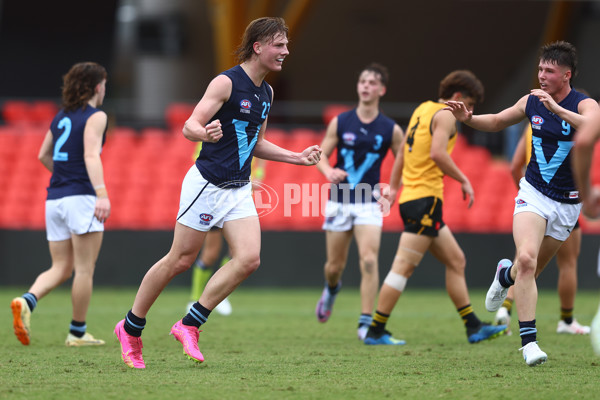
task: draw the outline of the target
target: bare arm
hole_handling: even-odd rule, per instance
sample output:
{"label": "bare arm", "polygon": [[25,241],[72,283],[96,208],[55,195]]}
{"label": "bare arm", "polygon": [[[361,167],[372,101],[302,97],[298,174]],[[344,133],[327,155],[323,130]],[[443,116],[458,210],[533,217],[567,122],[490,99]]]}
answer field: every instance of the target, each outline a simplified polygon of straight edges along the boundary
{"label": "bare arm", "polygon": [[[267,160],[290,163],[290,164],[303,165],[309,166],[318,163],[321,155],[321,149],[317,144],[309,147],[303,151],[298,153],[282,148],[267,140],[262,137],[260,135],[254,150],[254,156]],[[261,129],[263,131],[265,123]]]}
{"label": "bare arm", "polygon": [[254,151],[254,156],[267,160],[290,163],[291,164],[310,166],[318,163],[321,155],[321,148],[317,145],[311,146],[299,153],[293,152],[276,145],[266,140],[264,136],[266,129],[268,117],[263,123],[259,132],[257,142]]}
{"label": "bare arm", "polygon": [[392,142],[391,149],[395,157],[395,160],[391,171],[389,192],[385,197],[391,205],[395,200],[401,185],[402,172],[404,161],[404,147],[406,143],[406,136],[402,130],[398,125],[395,124]]}
{"label": "bare arm", "polygon": [[473,115],[473,113],[467,109],[463,102],[457,101],[449,101],[445,103],[447,106],[444,110],[451,111],[455,118],[459,121],[478,130],[488,132],[497,132],[502,130],[523,120],[526,116],[525,111],[528,95],[522,97],[519,101],[512,106],[496,114]]}
{"label": "bare arm", "polygon": [[197,141],[216,142],[220,140],[223,135],[220,122],[219,120],[209,121],[229,98],[232,90],[232,82],[226,75],[219,75],[213,79],[207,88],[205,94],[196,106],[190,117],[185,123],[182,131],[184,136],[191,141]]}
{"label": "bare arm", "polygon": [[510,167],[512,177],[518,189],[520,180],[524,175],[524,169],[526,165],[526,134],[524,133],[521,137],[518,143],[512,158]]}
{"label": "bare arm", "polygon": [[107,115],[102,111],[98,111],[88,118],[84,131],[84,160],[89,178],[96,192],[97,199],[94,214],[99,221],[103,222],[109,217],[111,208],[110,203],[104,181],[103,172],[103,168],[100,156],[102,145],[103,135],[107,125]]}
{"label": "bare arm", "polygon": [[590,173],[594,148],[595,143],[600,139],[600,113],[596,111],[590,118],[576,133],[575,142],[571,159],[573,167],[574,177],[583,203],[583,210],[585,215],[592,218],[597,218],[600,214],[600,191],[596,188],[591,188]]}
{"label": "bare arm", "polygon": [[316,165],[318,170],[324,175],[329,182],[336,184],[340,182],[346,178],[347,172],[339,168],[334,168],[330,166],[329,158],[338,143],[337,130],[338,122],[338,118],[334,117],[330,122],[327,128],[325,136],[321,144],[321,148],[325,157],[322,157]]}
{"label": "bare arm", "polygon": [[474,192],[470,182],[466,176],[456,165],[450,156],[447,151],[447,147],[450,136],[456,132],[456,120],[450,112],[442,110],[435,115],[432,124],[432,141],[430,153],[431,158],[444,174],[452,178],[460,183],[463,194],[463,199],[469,198],[468,208],[470,208],[474,201]]}
{"label": "bare arm", "polygon": [[594,100],[589,98],[581,101],[578,105],[578,111],[574,112],[566,109],[558,105],[550,95],[541,89],[533,89],[531,92],[532,95],[537,96],[547,109],[558,116],[563,120],[570,124],[575,129],[579,129],[589,116],[598,111],[598,104]]}
{"label": "bare arm", "polygon": [[399,125],[395,124],[393,130],[392,142],[390,147],[394,157],[398,157],[398,152],[402,150],[402,145],[404,141],[404,133],[402,129],[401,129]]}
{"label": "bare arm", "polygon": [[48,130],[45,136],[38,155],[38,158],[43,165],[51,172],[53,172],[53,162],[52,147],[53,143],[52,134],[50,130]]}

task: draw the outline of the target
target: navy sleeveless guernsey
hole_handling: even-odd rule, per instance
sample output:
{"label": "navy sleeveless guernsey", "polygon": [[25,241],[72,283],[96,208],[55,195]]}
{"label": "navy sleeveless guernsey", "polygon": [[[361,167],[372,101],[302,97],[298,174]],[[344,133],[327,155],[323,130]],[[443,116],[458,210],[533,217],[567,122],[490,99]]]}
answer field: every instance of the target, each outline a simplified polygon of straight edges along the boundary
{"label": "navy sleeveless guernsey", "polygon": [[[525,177],[528,182],[544,195],[558,202],[575,204],[580,202],[572,173],[570,155],[574,143],[573,139],[576,131],[570,124],[548,110],[536,96],[530,95],[527,101],[526,114],[531,124],[532,132],[532,145],[531,158],[526,171]],[[572,88],[570,92],[558,105],[572,112],[578,113],[578,103],[588,97]]]}
{"label": "navy sleeveless guernsey", "polygon": [[358,117],[355,109],[339,114],[338,121],[337,134],[338,138],[336,167],[342,169],[348,173],[347,178],[336,186],[332,186],[333,190],[330,194],[330,199],[341,203],[348,201],[352,203],[357,202],[372,202],[376,201],[372,194],[372,190],[380,181],[380,171],[382,162],[391,145],[395,121],[379,113],[375,120],[367,124],[362,123]]}
{"label": "navy sleeveless guernsey", "polygon": [[[96,195],[88,175],[84,159],[84,131],[88,118],[99,110],[91,106],[87,105],[85,109],[81,108],[74,111],[65,112],[64,109],[59,111],[52,121],[50,127],[53,143],[52,157],[53,161],[53,172],[47,190],[48,194],[47,199],[52,200],[74,195]],[[106,138],[106,128],[103,137],[103,145]]]}
{"label": "navy sleeveless guernsey", "polygon": [[249,182],[253,152],[258,137],[258,133],[270,110],[272,99],[272,92],[269,85],[264,81],[259,88],[252,81],[243,69],[238,65],[222,73],[232,80],[232,91],[230,97],[210,120],[219,119],[222,126],[223,136],[217,143],[203,142],[202,148],[196,161],[196,165],[202,175],[208,182],[223,188],[230,188],[243,186]]}

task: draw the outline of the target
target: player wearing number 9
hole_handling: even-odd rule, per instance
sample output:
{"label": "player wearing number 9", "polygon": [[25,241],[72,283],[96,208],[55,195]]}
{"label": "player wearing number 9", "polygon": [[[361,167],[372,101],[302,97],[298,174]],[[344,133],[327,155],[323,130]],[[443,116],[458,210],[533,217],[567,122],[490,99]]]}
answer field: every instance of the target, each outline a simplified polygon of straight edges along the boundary
{"label": "player wearing number 9", "polygon": [[15,336],[25,345],[30,344],[30,315],[39,300],[60,284],[73,276],[72,291],[72,319],[66,341],[67,346],[103,345],[104,341],[95,338],[86,331],[86,316],[92,292],[95,264],[100,250],[104,228],[103,223],[110,214],[110,203],[104,181],[100,155],[107,127],[107,114],[97,108],[103,104],[107,74],[105,68],[93,62],[83,62],[74,65],[63,78],[62,108],[54,118],[41,146],[38,159],[52,173],[46,203],[46,231],[53,266],[38,276],[31,288],[23,296],[15,298],[11,303]]}
{"label": "player wearing number 9", "polygon": [[577,56],[575,48],[569,43],[561,41],[543,46],[540,53],[538,72],[539,89],[534,89],[510,107],[496,114],[474,115],[459,102],[447,102],[447,109],[451,110],[458,120],[480,131],[494,132],[502,130],[527,118],[532,128],[532,155],[524,177],[520,182],[513,218],[513,234],[516,250],[514,265],[507,260],[502,261],[486,299],[487,311],[495,311],[500,308],[510,286],[514,284],[523,355],[527,365],[533,366],[544,363],[548,356],[538,348],[535,318],[537,295],[536,278],[568,237],[577,222],[581,206],[571,169],[570,155],[576,130],[592,115],[599,110],[596,102],[571,88],[571,80],[577,73]]}

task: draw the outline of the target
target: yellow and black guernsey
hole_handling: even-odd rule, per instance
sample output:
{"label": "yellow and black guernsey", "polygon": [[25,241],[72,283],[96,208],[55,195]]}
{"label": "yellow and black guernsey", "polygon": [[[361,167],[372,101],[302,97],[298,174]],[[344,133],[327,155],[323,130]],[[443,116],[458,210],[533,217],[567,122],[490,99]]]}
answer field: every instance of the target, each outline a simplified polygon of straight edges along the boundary
{"label": "yellow and black guernsey", "polygon": [[[446,106],[443,103],[428,101],[419,105],[412,115],[408,127],[406,144],[403,150],[404,162],[402,177],[403,187],[400,197],[399,204],[414,200],[432,196],[443,200],[443,178],[444,174],[430,156],[432,141],[432,122],[435,115]],[[447,149],[448,154],[452,153],[456,140],[456,131],[449,137]]]}

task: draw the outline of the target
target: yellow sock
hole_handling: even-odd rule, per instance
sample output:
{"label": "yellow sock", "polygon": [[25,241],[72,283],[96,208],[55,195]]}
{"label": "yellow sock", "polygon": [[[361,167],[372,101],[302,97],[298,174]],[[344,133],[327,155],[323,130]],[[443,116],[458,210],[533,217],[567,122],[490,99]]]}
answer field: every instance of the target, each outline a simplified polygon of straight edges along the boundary
{"label": "yellow sock", "polygon": [[210,278],[212,274],[212,270],[207,268],[201,268],[194,266],[193,269],[192,283],[191,300],[196,301],[199,299],[206,284]]}

